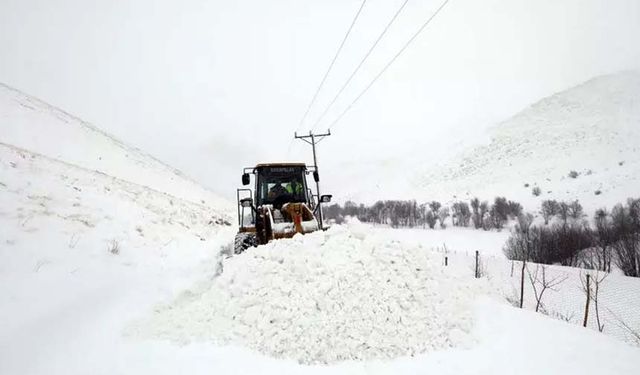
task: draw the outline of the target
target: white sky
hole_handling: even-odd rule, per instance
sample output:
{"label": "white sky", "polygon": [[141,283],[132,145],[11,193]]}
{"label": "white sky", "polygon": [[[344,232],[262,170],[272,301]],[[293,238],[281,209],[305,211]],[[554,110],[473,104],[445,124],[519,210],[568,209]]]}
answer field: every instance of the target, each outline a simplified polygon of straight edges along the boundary
{"label": "white sky", "polygon": [[[175,166],[230,199],[240,179],[241,168],[262,161],[293,159],[310,161],[310,148],[298,140],[287,154],[290,139],[361,0],[179,1],[115,0],[0,0],[0,81],[27,92],[80,117]],[[341,190],[360,171],[375,175],[378,165],[407,169],[403,160],[420,160],[419,154],[447,148],[454,138],[477,133],[539,99],[598,75],[629,69],[640,69],[640,0],[453,0],[346,117],[331,131],[335,133],[319,146],[319,157],[327,190]],[[403,0],[368,0],[359,20],[311,114],[310,127]],[[343,109],[441,2],[432,0],[412,0],[329,116],[329,122]],[[443,140],[442,134],[456,135]]]}

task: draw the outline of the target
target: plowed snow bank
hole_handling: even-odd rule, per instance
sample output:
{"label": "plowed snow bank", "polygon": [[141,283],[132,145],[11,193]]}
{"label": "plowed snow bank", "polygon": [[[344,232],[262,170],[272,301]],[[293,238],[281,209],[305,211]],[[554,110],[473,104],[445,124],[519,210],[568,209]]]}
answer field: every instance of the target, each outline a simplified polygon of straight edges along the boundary
{"label": "plowed snow bank", "polygon": [[322,363],[351,359],[392,358],[461,345],[469,342],[468,333],[471,327],[470,302],[484,287],[484,281],[474,280],[469,272],[461,276],[451,268],[443,268],[441,257],[420,247],[405,247],[399,242],[384,242],[357,224],[287,240],[278,241],[256,248],[224,261],[224,273],[211,282],[184,294],[170,305],[159,307],[151,320],[137,327],[141,334],[179,341],[202,340],[243,345],[273,356],[294,359],[304,363]]}

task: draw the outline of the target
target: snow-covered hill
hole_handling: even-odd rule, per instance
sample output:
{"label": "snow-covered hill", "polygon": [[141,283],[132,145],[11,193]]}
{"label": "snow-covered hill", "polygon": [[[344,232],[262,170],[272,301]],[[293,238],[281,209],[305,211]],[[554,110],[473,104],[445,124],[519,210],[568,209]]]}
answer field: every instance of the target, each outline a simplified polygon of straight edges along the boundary
{"label": "snow-covered hill", "polygon": [[203,203],[215,208],[228,210],[233,208],[228,201],[222,199],[185,176],[179,171],[143,152],[120,141],[92,125],[40,100],[0,83],[0,142],[21,148],[86,169],[99,171],[108,175],[158,190],[195,203]]}
{"label": "snow-covered hill", "polygon": [[61,360],[78,354],[109,349],[111,340],[120,340],[119,328],[132,314],[146,309],[157,300],[173,294],[201,277],[199,270],[214,267],[216,263],[206,259],[215,259],[222,246],[231,240],[234,230],[226,215],[218,213],[207,206],[190,202],[143,186],[61,162],[14,147],[0,144],[0,277],[0,373],[57,373],[84,372],[68,366],[82,362]]}
{"label": "snow-covered hill", "polygon": [[[527,208],[536,209],[542,199],[579,199],[590,209],[623,201],[628,197],[640,195],[640,175],[640,72],[624,72],[595,78],[580,85],[541,100],[490,130],[488,143],[473,147],[422,172],[413,182],[420,195],[446,201],[477,196],[488,199],[500,194],[523,202]],[[532,195],[533,186],[539,186],[543,193],[537,198]],[[572,170],[580,174],[575,178],[568,177]]]}

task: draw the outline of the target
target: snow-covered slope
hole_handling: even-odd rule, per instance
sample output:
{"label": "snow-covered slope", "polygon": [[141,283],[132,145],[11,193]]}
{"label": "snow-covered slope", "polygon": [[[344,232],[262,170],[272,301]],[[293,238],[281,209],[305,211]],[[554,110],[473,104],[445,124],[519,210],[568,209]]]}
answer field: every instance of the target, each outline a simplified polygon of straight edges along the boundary
{"label": "snow-covered slope", "polygon": [[0,83],[0,142],[28,150],[87,169],[99,171],[111,176],[145,186],[197,203],[203,203],[219,209],[233,208],[228,201],[222,199],[186,177],[179,171],[165,164],[136,148],[129,146],[90,124],[44,102]]}
{"label": "snow-covered slope", "polygon": [[[640,72],[624,72],[612,75],[598,77],[575,87],[541,100],[490,130],[490,142],[470,149],[420,174],[414,182],[421,195],[445,200],[465,199],[476,195],[488,199],[499,194],[524,202],[527,208],[536,209],[541,199],[579,199],[589,208],[610,205],[640,194],[640,92]],[[542,195],[536,199],[531,193],[534,186],[541,187]],[[579,172],[577,178],[568,177],[571,171]]]}
{"label": "snow-covered slope", "polygon": [[194,277],[201,277],[201,269],[214,267],[216,263],[208,260],[202,267],[200,262],[217,256],[221,246],[231,241],[234,230],[225,214],[216,213],[208,206],[189,202],[146,187],[67,164],[0,143],[0,373],[88,373],[73,367],[79,363],[75,356],[81,353],[109,352],[112,345],[120,340],[121,328],[130,317],[155,302],[194,282]]}

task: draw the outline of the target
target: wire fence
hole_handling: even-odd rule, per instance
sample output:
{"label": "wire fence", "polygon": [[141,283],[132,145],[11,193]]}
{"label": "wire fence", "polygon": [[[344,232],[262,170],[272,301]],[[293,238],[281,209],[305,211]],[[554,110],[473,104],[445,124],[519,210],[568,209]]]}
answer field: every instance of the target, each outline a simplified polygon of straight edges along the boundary
{"label": "wire fence", "polygon": [[487,278],[492,288],[507,301],[516,307],[520,307],[538,312],[559,320],[578,325],[607,334],[634,345],[640,346],[640,278],[633,278],[614,273],[552,265],[545,265],[528,262],[523,266],[522,261],[512,261],[500,256],[471,252],[462,253],[436,249],[443,255],[443,265],[450,267],[465,267],[468,271],[469,277],[478,277]]}

